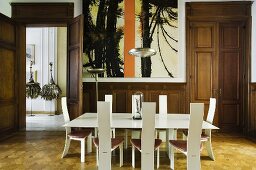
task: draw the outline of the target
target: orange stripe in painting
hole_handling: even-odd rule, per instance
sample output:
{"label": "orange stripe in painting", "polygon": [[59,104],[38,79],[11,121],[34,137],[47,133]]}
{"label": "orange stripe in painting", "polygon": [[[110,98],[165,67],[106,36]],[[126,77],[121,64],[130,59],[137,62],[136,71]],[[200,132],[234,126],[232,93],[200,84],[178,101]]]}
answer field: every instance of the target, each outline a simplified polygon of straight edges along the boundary
{"label": "orange stripe in painting", "polygon": [[125,0],[124,3],[125,4],[124,11],[125,24],[124,29],[124,77],[135,77],[135,57],[128,54],[129,50],[135,47],[135,0]]}

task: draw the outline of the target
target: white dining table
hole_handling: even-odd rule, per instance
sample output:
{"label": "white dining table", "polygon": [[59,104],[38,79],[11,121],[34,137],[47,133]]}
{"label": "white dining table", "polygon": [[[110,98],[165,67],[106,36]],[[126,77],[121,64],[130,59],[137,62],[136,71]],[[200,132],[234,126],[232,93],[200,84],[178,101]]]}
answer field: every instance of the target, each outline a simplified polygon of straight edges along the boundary
{"label": "white dining table", "polygon": [[[159,116],[159,114],[155,114],[155,128],[158,129],[188,129],[189,125],[189,119],[190,115],[188,114],[169,113],[167,116]],[[142,120],[136,120],[132,119],[132,114],[130,113],[112,113],[112,115],[111,128],[130,129],[141,129],[142,127]],[[63,125],[65,127],[76,127],[93,128],[98,128],[97,113],[86,113],[82,115]],[[202,129],[219,129],[219,128],[203,120]]]}
{"label": "white dining table", "polygon": [[[161,116],[160,114],[156,114],[155,117],[155,128],[158,129],[166,129],[166,141],[170,140],[178,138],[177,137],[177,129],[188,129],[189,127],[189,119],[190,115],[188,114],[173,113],[169,113],[165,116]],[[136,120],[132,119],[132,114],[130,113],[112,113],[111,128],[130,129],[141,129],[142,127],[142,120]],[[98,128],[97,113],[84,113],[84,114],[69,122],[65,124],[64,123],[64,127],[71,127],[92,128]],[[219,128],[203,120],[202,129],[208,129],[212,130],[215,129],[219,129]],[[166,142],[167,153],[169,157],[170,155],[170,146],[169,142]]]}

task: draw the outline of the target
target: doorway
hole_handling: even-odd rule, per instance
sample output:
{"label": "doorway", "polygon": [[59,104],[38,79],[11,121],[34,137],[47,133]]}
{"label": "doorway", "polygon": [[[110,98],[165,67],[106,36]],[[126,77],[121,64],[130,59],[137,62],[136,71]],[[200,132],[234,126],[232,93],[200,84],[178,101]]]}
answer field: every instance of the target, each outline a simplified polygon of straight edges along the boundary
{"label": "doorway", "polygon": [[[206,104],[205,111],[205,118],[207,115],[208,106],[210,97],[213,97],[217,99],[217,107],[214,120],[214,124],[218,126],[221,131],[226,131],[243,132],[245,116],[248,109],[247,103],[248,93],[249,77],[250,73],[248,67],[250,64],[250,38],[251,26],[250,24],[251,14],[246,12],[251,8],[251,3],[243,2],[232,3],[226,2],[216,2],[212,3],[186,3],[187,12],[187,65],[188,95],[191,102],[202,102]],[[223,11],[230,11],[227,13]],[[201,15],[195,15],[199,13]]]}
{"label": "doorway", "polygon": [[[32,99],[27,94],[26,103],[26,131],[40,130],[51,131],[65,130],[62,126],[64,123],[63,115],[62,115],[60,98],[63,96],[66,96],[66,83],[67,61],[67,27],[26,27],[26,81],[28,85],[28,83],[32,77],[35,83],[39,83],[41,90],[44,85],[51,86],[49,83],[52,75],[54,81],[60,88],[62,92],[59,98],[51,100],[47,100],[40,95]],[[51,62],[52,66],[49,66]]]}

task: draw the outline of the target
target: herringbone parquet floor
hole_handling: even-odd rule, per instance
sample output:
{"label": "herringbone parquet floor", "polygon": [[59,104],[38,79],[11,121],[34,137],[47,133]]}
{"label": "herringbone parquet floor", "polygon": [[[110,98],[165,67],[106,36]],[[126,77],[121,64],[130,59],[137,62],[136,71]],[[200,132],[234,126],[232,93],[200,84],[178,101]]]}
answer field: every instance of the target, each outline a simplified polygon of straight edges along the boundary
{"label": "herringbone parquet floor", "polygon": [[[65,132],[45,132],[35,131],[33,132],[20,132],[9,138],[0,142],[0,169],[3,170],[63,170],[73,170],[87,169],[92,170],[97,169],[96,164],[95,147],[92,153],[86,155],[84,164],[80,162],[80,143],[75,141],[71,141],[71,147],[68,155],[63,159],[61,159],[61,154],[63,150],[65,136]],[[216,159],[215,161],[210,160],[207,156],[205,149],[202,151],[201,162],[202,170],[256,170],[256,143],[246,139],[239,135],[232,135],[215,133],[213,136],[213,147]],[[131,146],[124,153],[124,166],[119,169],[119,155],[118,150],[112,157],[112,169],[117,170],[121,169],[128,170],[133,169],[131,166]],[[186,157],[178,152],[175,156],[175,168],[178,170],[186,169]],[[160,166],[159,170],[169,169],[169,160],[164,150],[164,145],[162,145],[161,151]],[[136,151],[136,169],[140,169],[140,153]],[[122,135],[121,130],[117,135]]]}

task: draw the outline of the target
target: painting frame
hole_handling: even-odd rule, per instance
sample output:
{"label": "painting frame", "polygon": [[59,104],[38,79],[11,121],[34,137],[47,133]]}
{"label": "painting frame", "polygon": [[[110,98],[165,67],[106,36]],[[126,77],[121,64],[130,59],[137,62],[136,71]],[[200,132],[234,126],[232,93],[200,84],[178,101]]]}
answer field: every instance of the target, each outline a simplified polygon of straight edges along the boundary
{"label": "painting frame", "polygon": [[29,63],[32,61],[33,66],[35,63],[35,44],[26,44],[26,57],[27,63],[31,64]]}

